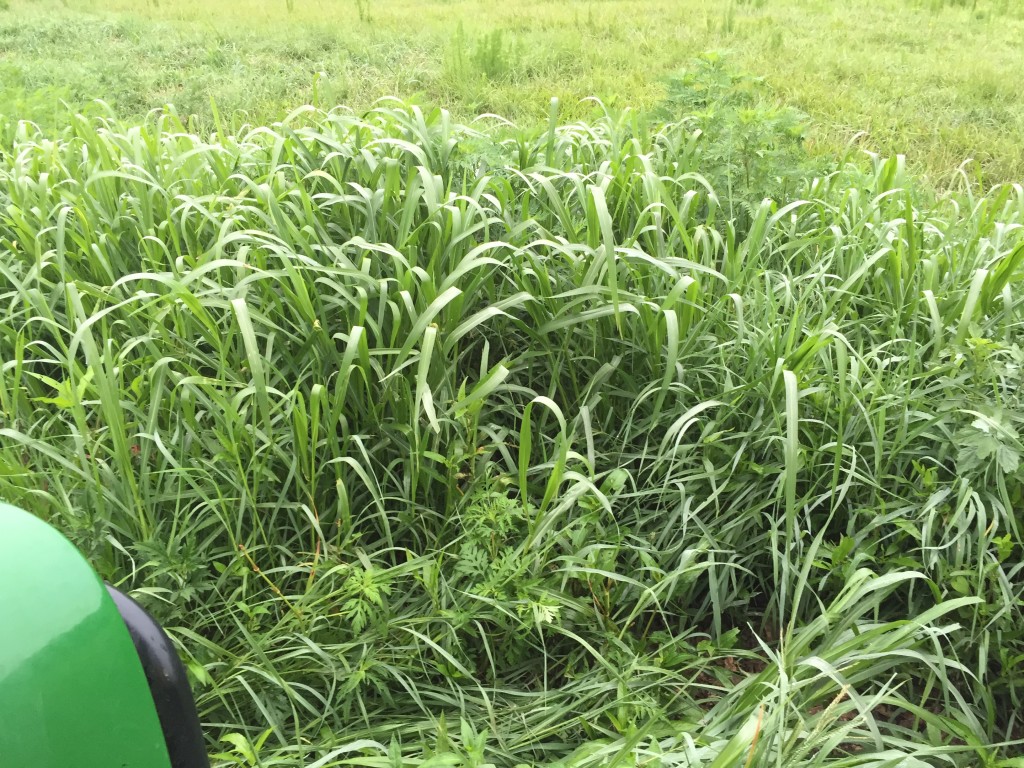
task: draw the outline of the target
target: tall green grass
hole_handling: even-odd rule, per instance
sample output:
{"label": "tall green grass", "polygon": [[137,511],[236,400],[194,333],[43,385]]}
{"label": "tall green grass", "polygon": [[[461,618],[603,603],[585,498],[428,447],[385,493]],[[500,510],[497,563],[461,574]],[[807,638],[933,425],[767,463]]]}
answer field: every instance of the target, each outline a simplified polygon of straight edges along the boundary
{"label": "tall green grass", "polygon": [[629,114],[564,125],[534,131],[453,123],[445,113],[388,103],[364,115],[301,110],[280,124],[202,138],[165,113],[135,127],[81,117],[53,140],[22,124],[0,157],[0,496],[60,525],[107,578],[132,591],[166,625],[191,670],[216,765],[279,766],[1006,766],[1020,765],[1024,650],[1021,571],[1024,188],[1010,184],[981,195],[969,185],[935,203],[916,191],[899,157],[773,183],[778,200],[747,196],[758,185],[713,184],[718,137],[685,117],[650,125]]}

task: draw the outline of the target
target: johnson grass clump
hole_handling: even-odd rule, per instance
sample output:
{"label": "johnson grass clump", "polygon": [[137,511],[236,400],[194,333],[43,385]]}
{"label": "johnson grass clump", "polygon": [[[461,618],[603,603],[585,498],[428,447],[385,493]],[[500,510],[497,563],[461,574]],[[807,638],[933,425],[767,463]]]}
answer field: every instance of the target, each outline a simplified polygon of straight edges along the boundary
{"label": "johnson grass clump", "polygon": [[937,200],[918,191],[897,156],[791,176],[767,199],[714,158],[725,130],[681,114],[652,123],[611,112],[590,121],[538,128],[454,123],[447,114],[390,102],[364,114],[302,110],[276,125],[200,137],[167,113],[134,125],[80,117],[55,138],[12,124],[0,160],[0,492],[66,531],[106,578],[132,592],[167,626],[192,674],[215,766],[1014,766],[1020,762],[1024,643],[1022,529],[1024,188],[1008,184],[983,193],[969,184]]}

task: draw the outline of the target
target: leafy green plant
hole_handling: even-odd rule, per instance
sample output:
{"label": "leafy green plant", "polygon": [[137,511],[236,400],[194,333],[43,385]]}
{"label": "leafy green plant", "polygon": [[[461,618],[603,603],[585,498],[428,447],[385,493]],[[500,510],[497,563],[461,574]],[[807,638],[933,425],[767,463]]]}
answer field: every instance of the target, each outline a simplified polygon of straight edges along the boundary
{"label": "leafy green plant", "polygon": [[802,148],[802,140],[807,128],[807,117],[792,107],[782,105],[773,99],[762,79],[750,75],[733,73],[720,53],[708,53],[696,59],[689,70],[669,80],[667,97],[659,112],[662,117],[672,119],[689,118],[702,134],[709,171],[713,183],[742,199],[758,201],[763,197],[776,195],[783,191],[788,180],[802,178],[810,163]]}
{"label": "leafy green plant", "polygon": [[513,76],[523,56],[523,52],[520,44],[514,40],[509,40],[503,29],[497,28],[486,34],[476,42],[471,58],[477,69],[487,78],[491,80],[509,79]]}
{"label": "leafy green plant", "polygon": [[524,59],[524,52],[521,43],[509,37],[502,29],[497,28],[486,33],[471,43],[461,22],[456,27],[446,58],[446,68],[448,77],[462,88],[475,89],[482,82],[506,82],[514,78]]}

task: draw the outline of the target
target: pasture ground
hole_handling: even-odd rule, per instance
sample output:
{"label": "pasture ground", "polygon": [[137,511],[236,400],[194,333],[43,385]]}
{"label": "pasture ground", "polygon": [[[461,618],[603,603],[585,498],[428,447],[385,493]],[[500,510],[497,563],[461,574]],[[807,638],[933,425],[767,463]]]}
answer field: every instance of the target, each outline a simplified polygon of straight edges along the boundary
{"label": "pasture ground", "polygon": [[225,121],[234,116],[258,125],[276,120],[301,103],[344,104],[363,111],[384,95],[446,107],[462,122],[489,111],[519,122],[544,120],[550,96],[560,96],[570,118],[593,114],[583,98],[596,95],[614,107],[652,108],[663,97],[665,80],[705,50],[726,50],[737,68],[764,77],[780,100],[808,113],[813,121],[812,148],[834,155],[862,131],[864,147],[888,155],[904,152],[912,165],[942,187],[962,161],[973,157],[991,182],[1024,179],[1024,114],[1019,77],[1024,68],[1024,7],[1012,0],[953,2],[938,0],[729,0],[603,0],[599,2],[523,0],[495,3],[473,0],[338,0],[334,2],[299,0],[153,0],[5,0],[0,15],[0,111],[59,126],[65,120],[58,99],[80,110],[98,97],[114,105],[120,117],[134,119],[169,102],[209,127],[212,97]]}

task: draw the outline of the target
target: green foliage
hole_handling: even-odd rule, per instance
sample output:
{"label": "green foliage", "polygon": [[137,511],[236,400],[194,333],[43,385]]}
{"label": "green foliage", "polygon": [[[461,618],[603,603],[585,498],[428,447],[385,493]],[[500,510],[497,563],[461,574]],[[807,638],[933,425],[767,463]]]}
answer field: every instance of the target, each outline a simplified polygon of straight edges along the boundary
{"label": "green foliage", "polygon": [[456,27],[445,58],[445,76],[453,91],[462,100],[473,105],[475,111],[487,111],[491,108],[485,102],[494,84],[520,82],[523,78],[527,58],[520,42],[512,39],[500,29],[494,29],[471,42],[461,21]]}
{"label": "green foliage", "polygon": [[478,70],[489,80],[497,80],[511,78],[524,54],[521,45],[513,40],[508,40],[506,34],[500,29],[495,29],[482,37],[475,45],[471,59]]}
{"label": "green foliage", "polygon": [[657,112],[662,118],[676,120],[687,116],[703,136],[708,178],[716,188],[727,190],[729,195],[758,202],[764,197],[774,197],[784,192],[787,182],[801,180],[808,172],[809,160],[801,145],[808,126],[806,115],[773,99],[762,78],[735,73],[719,53],[708,53],[696,59],[690,69],[670,80],[665,104]]}
{"label": "green foliage", "polygon": [[[1018,432],[1008,421],[1005,414],[996,412],[989,416],[980,413],[969,427],[956,434],[956,441],[958,446],[957,467],[958,472],[966,475],[982,470],[981,474],[986,475],[990,469],[1006,475],[1012,475],[1018,471],[1022,446]],[[1018,415],[1015,421],[1024,420]]]}
{"label": "green foliage", "polygon": [[545,128],[467,128],[444,113],[388,101],[364,115],[307,108],[274,125],[197,134],[170,112],[130,126],[105,118],[76,118],[55,138],[26,124],[10,126],[0,164],[0,494],[61,526],[109,580],[130,590],[166,625],[193,675],[216,766],[686,766],[1015,765],[1024,692],[1024,481],[1021,465],[1024,191],[1012,184],[982,193],[969,184],[937,200],[916,190],[901,158],[877,158],[778,184],[769,166],[801,165],[789,115],[761,100],[756,82],[729,74],[712,59],[677,86],[672,119],[655,122],[612,109],[590,122],[564,122],[554,101]]}

